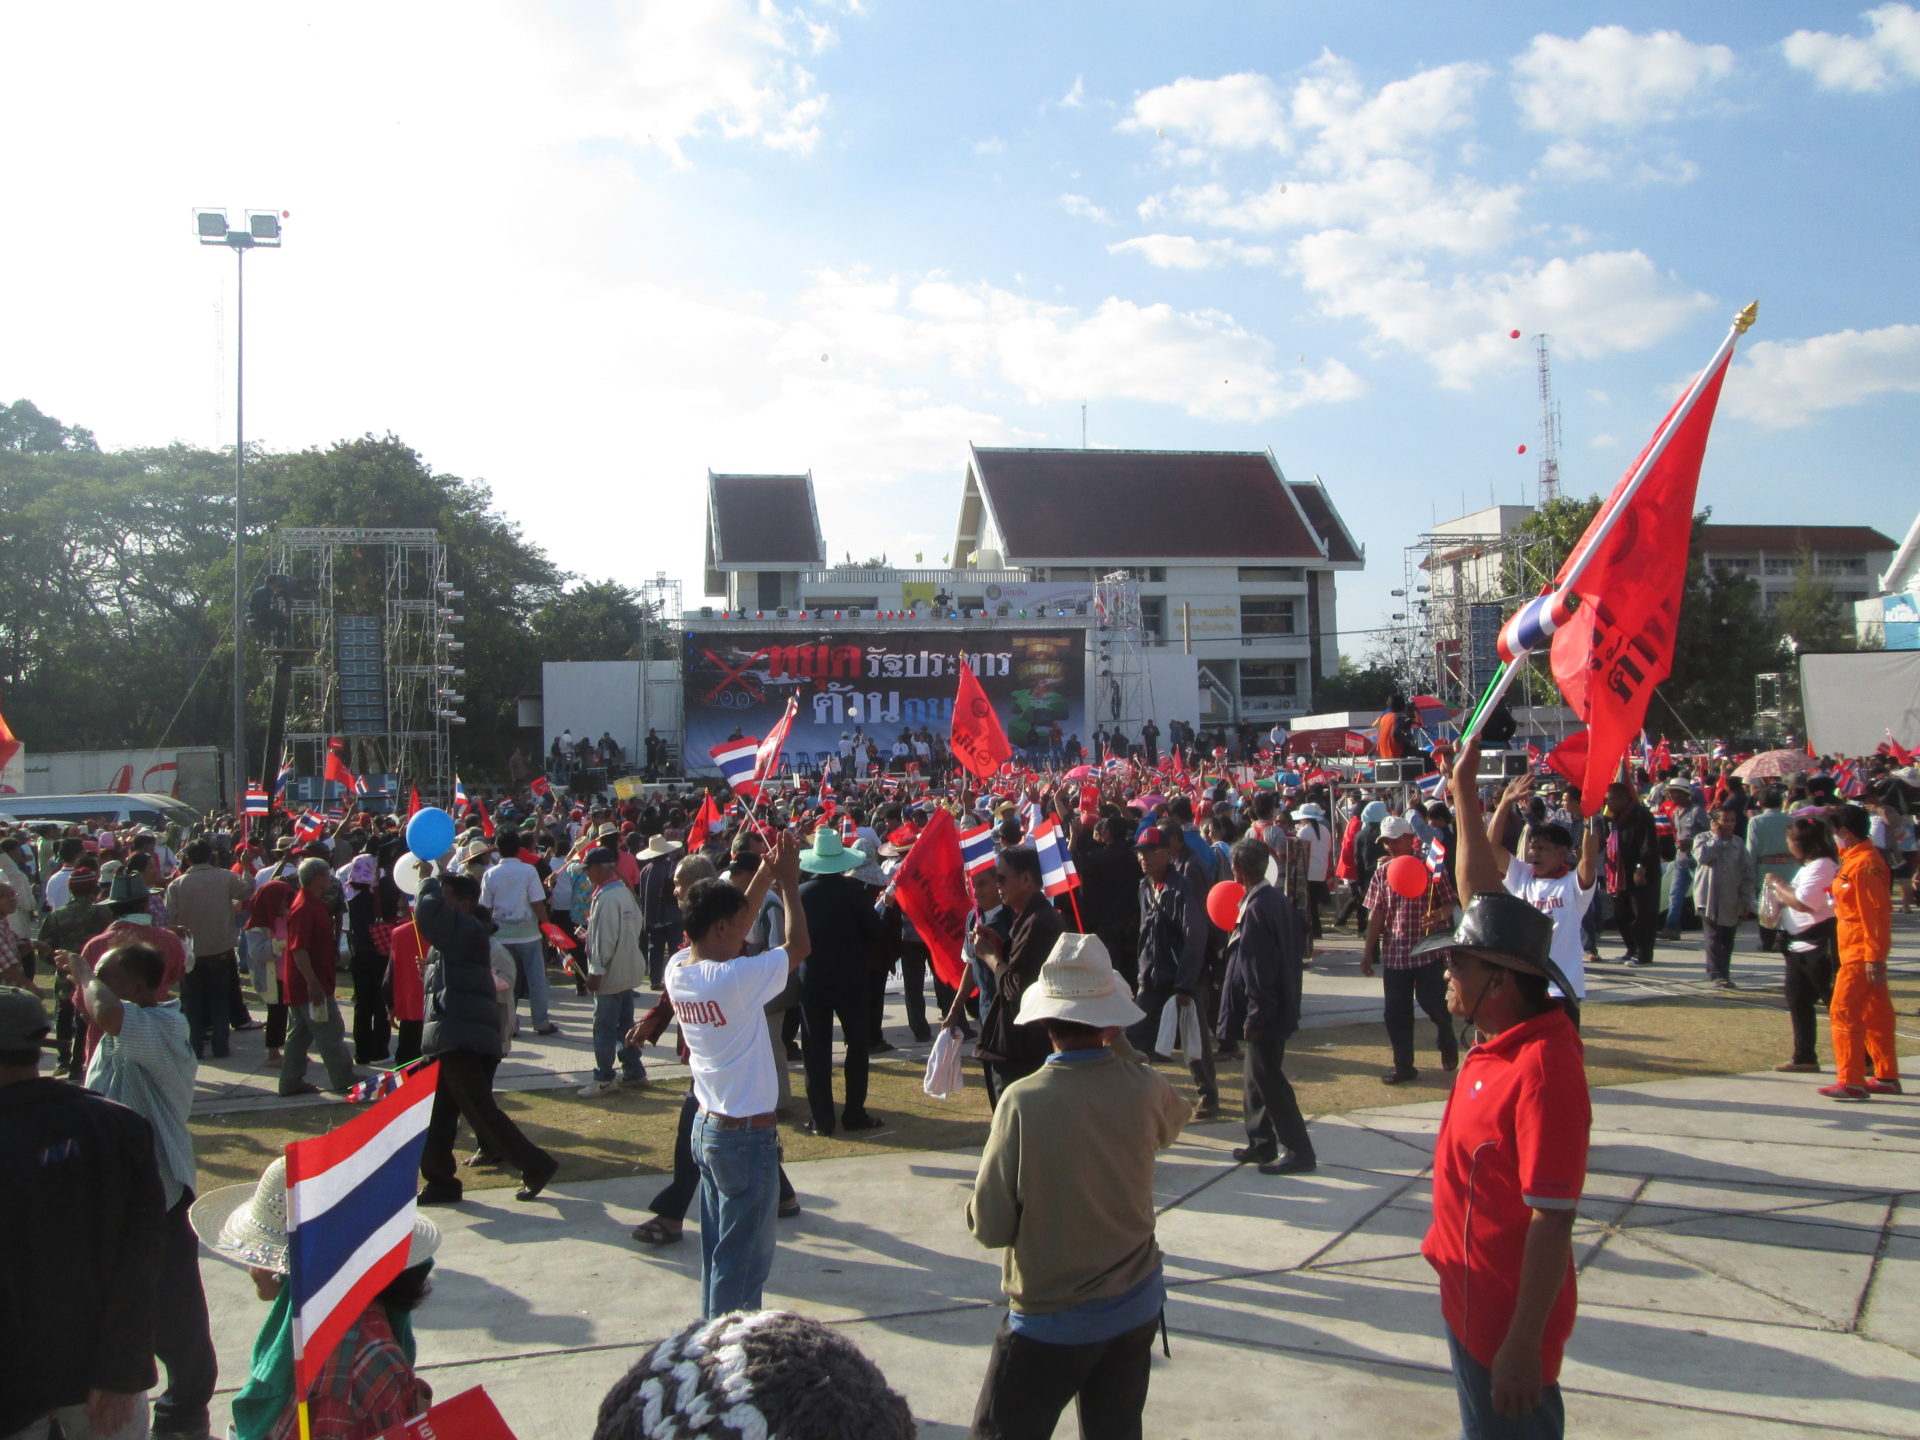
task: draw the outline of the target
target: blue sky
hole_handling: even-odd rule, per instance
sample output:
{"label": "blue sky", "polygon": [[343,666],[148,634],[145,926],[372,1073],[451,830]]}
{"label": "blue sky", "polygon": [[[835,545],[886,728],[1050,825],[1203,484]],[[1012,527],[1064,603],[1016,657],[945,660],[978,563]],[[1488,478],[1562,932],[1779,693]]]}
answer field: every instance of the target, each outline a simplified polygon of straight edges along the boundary
{"label": "blue sky", "polygon": [[348,4],[326,7],[12,7],[0,23],[10,53],[45,57],[0,94],[0,123],[35,140],[9,167],[37,218],[0,235],[7,274],[34,279],[11,299],[0,386],[119,444],[226,441],[231,431],[232,261],[192,242],[194,204],[288,209],[286,248],[249,262],[248,435],[280,448],[393,430],[440,468],[487,479],[528,535],[583,575],[698,577],[704,469],[814,469],[832,550],[936,558],[948,550],[966,443],[1078,444],[1082,403],[1095,446],[1271,448],[1291,477],[1322,475],[1370,557],[1367,574],[1342,581],[1342,624],[1358,632],[1378,621],[1407,543],[1436,517],[1533,494],[1538,414],[1530,336],[1551,333],[1569,492],[1605,491],[1746,299],[1762,305],[1723,402],[1700,493],[1721,520],[1867,523],[1899,539],[1914,516],[1920,337],[1914,263],[1920,17],[1910,5],[949,4],[892,0],[678,0],[672,5]]}

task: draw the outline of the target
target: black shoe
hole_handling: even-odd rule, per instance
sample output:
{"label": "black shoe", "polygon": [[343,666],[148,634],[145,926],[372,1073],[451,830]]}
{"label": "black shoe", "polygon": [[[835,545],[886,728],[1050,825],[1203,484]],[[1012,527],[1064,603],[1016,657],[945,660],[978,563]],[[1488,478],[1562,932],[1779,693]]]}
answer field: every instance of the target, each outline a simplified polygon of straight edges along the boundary
{"label": "black shoe", "polygon": [[528,1201],[536,1198],[553,1178],[559,1169],[559,1160],[548,1154],[541,1163],[523,1173],[523,1184],[516,1192],[515,1199],[522,1201]]}
{"label": "black shoe", "polygon": [[436,1183],[428,1183],[418,1193],[416,1202],[420,1205],[452,1205],[461,1203],[463,1196],[463,1188],[458,1182]]}
{"label": "black shoe", "polygon": [[1194,1112],[1191,1118],[1194,1122],[1207,1122],[1219,1120],[1222,1116],[1221,1107],[1217,1103],[1201,1104]]}
{"label": "black shoe", "polygon": [[1311,1156],[1303,1156],[1291,1153],[1284,1159],[1260,1164],[1258,1168],[1260,1173],[1270,1175],[1312,1174],[1317,1168],[1317,1160]]}
{"label": "black shoe", "polygon": [[1241,1054],[1240,1047],[1236,1044],[1223,1044],[1216,1052],[1217,1058],[1229,1060],[1238,1059]]}
{"label": "black shoe", "polygon": [[881,1128],[886,1122],[869,1112],[844,1112],[841,1119],[842,1128],[848,1131],[863,1131]]}
{"label": "black shoe", "polygon": [[502,1164],[501,1158],[483,1149],[476,1149],[463,1163],[469,1167],[498,1169]]}
{"label": "black shoe", "polygon": [[868,1046],[868,1055],[891,1052],[897,1048],[890,1043],[883,1040]]}
{"label": "black shoe", "polygon": [[1413,1067],[1398,1067],[1381,1075],[1381,1083],[1393,1086],[1414,1082],[1418,1077],[1418,1069]]}
{"label": "black shoe", "polygon": [[1459,1058],[1457,1051],[1442,1055],[1441,1065],[1442,1071],[1450,1074],[1456,1072],[1458,1068]]}
{"label": "black shoe", "polygon": [[835,1134],[834,1126],[829,1125],[823,1128],[815,1122],[809,1121],[802,1125],[801,1130],[804,1134],[821,1138],[833,1138]]}
{"label": "black shoe", "polygon": [[916,1029],[910,1026],[910,1031],[915,1042],[923,1044],[929,1043],[932,1037],[930,1029],[924,1028]]}
{"label": "black shoe", "polygon": [[1273,1163],[1277,1158],[1277,1152],[1251,1147],[1240,1147],[1232,1151],[1232,1158],[1239,1163],[1252,1163],[1258,1165]]}
{"label": "black shoe", "polygon": [[804,1059],[801,1047],[795,1044],[787,1044],[786,1049],[786,1058],[791,1063],[800,1062]]}
{"label": "black shoe", "polygon": [[1623,963],[1627,966],[1633,968],[1649,968],[1655,963],[1649,958],[1634,957],[1626,959]]}

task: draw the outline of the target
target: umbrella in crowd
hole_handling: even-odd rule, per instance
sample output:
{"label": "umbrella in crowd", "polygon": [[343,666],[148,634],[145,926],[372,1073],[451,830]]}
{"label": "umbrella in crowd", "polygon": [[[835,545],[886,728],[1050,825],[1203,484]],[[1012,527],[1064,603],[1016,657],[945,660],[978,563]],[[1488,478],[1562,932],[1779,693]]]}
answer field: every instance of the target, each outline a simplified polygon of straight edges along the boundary
{"label": "umbrella in crowd", "polygon": [[1734,774],[1743,780],[1750,781],[1758,779],[1780,778],[1793,774],[1811,771],[1815,766],[1814,760],[1799,750],[1777,749],[1759,753],[1746,760],[1735,769]]}

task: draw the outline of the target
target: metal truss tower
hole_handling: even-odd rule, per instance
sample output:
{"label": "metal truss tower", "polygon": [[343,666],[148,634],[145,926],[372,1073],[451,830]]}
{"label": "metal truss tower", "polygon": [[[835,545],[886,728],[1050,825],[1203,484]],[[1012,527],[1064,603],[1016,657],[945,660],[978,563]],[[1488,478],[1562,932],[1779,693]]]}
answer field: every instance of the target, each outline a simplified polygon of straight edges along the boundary
{"label": "metal truss tower", "polygon": [[462,641],[456,635],[463,595],[448,579],[447,550],[437,530],[306,527],[279,530],[272,543],[272,568],[293,580],[291,646],[306,662],[293,666],[285,744],[300,774],[320,775],[328,738],[345,737],[350,767],[359,775],[393,775],[401,787],[417,787],[426,804],[448,804],[452,790],[451,730],[461,724]]}
{"label": "metal truss tower", "polygon": [[1535,336],[1541,416],[1539,443],[1540,452],[1537,503],[1542,507],[1561,496],[1558,459],[1560,430],[1560,410],[1552,395],[1549,348],[1550,336],[1542,333]]}
{"label": "metal truss tower", "polygon": [[[640,727],[643,738],[646,731],[654,728],[667,737],[670,748],[682,728],[682,699],[684,634],[681,581],[658,571],[653,578],[642,582],[638,590],[645,611],[639,657],[641,664]],[[655,666],[653,661],[671,661],[670,665]]]}
{"label": "metal truss tower", "polygon": [[[1396,612],[1389,640],[1393,668],[1414,693],[1430,693],[1455,709],[1471,705],[1483,693],[1499,662],[1496,647],[1500,629],[1525,598],[1535,595],[1550,577],[1539,568],[1547,552],[1535,536],[1515,530],[1502,533],[1425,533],[1403,551],[1403,588],[1393,593],[1402,610]],[[1552,682],[1537,678],[1531,665],[1521,673],[1513,699],[1519,704],[1552,703]]]}
{"label": "metal truss tower", "polygon": [[1094,668],[1095,682],[1089,726],[1118,724],[1125,731],[1136,734],[1143,722],[1155,715],[1151,673],[1143,652],[1152,637],[1148,634],[1142,612],[1137,577],[1129,570],[1116,570],[1100,577],[1095,584]]}

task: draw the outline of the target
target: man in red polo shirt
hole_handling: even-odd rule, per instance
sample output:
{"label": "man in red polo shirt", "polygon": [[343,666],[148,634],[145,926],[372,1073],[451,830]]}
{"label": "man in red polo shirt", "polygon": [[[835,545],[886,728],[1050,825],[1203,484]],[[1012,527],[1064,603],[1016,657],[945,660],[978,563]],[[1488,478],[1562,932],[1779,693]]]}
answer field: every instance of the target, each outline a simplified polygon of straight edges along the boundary
{"label": "man in red polo shirt", "polygon": [[354,1082],[355,1070],[345,1042],[344,1026],[335,996],[338,931],[329,901],[333,870],[325,859],[310,857],[300,862],[297,872],[299,892],[286,916],[285,999],[288,1006],[288,1028],[277,1092],[283,1096],[313,1093],[319,1089],[305,1079],[310,1047],[319,1051],[332,1091],[343,1094]]}
{"label": "man in red polo shirt", "polygon": [[[1524,900],[1506,893],[1490,843],[1479,825],[1461,824],[1455,878],[1466,903],[1454,933],[1424,940],[1414,953],[1445,953],[1448,1008],[1480,1036],[1464,1058],[1443,1118],[1433,1168],[1433,1218],[1421,1250],[1438,1274],[1465,1439],[1564,1436],[1565,1416],[1557,1378],[1578,1305],[1570,1239],[1584,1182],[1592,1115],[1574,999],[1572,986],[1552,958],[1553,921]],[[1478,745],[1466,745],[1455,774],[1456,795],[1477,783]]]}

